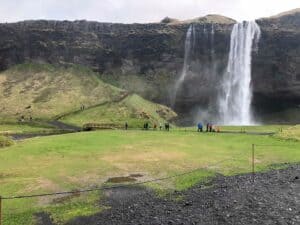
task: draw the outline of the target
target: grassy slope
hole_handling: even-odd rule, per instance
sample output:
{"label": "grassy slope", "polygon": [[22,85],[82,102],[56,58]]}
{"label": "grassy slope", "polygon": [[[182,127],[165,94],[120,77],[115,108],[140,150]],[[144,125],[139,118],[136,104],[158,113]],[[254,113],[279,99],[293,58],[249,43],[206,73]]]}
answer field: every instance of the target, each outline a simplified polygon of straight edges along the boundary
{"label": "grassy slope", "polygon": [[[104,83],[96,77],[94,73],[87,69],[82,67],[76,66],[67,69],[46,64],[28,64],[30,63],[16,66],[0,74],[0,94],[6,98],[0,98],[0,103],[2,107],[0,114],[3,118],[17,118],[23,115],[28,117],[31,115],[35,118],[48,119],[60,114],[79,109],[83,103],[86,107],[103,102],[112,100],[114,98],[119,96],[121,90]],[[32,108],[26,109],[29,105]]]}
{"label": "grassy slope", "polygon": [[296,126],[289,127],[285,129],[282,130],[282,132],[277,133],[276,136],[283,139],[291,140],[300,141],[300,125],[294,125]]}
{"label": "grassy slope", "polygon": [[164,74],[160,73],[161,74],[156,74],[144,76],[137,75],[131,74],[127,74],[123,76],[119,76],[118,74],[122,74],[122,71],[115,71],[115,74],[105,75],[100,75],[101,79],[106,82],[123,89],[136,93],[143,97],[151,100],[154,99],[160,99],[164,96],[168,94],[169,86],[174,85],[169,82],[173,79],[169,73]]}
{"label": "grassy slope", "polygon": [[151,123],[163,123],[167,120],[169,120],[176,116],[176,114],[168,108],[164,106],[150,102],[137,95],[133,94],[134,95],[130,95],[121,101],[116,103],[110,103],[106,104],[93,108],[88,109],[83,111],[83,112],[72,114],[61,119],[64,122],[81,126],[88,122],[91,123],[114,124],[120,127],[124,126],[125,121],[129,123],[129,127],[142,127],[144,122],[147,121]]}
{"label": "grassy slope", "polygon": [[[99,79],[95,73],[85,67],[77,66],[66,68],[58,67],[47,64],[34,64],[28,63],[15,66],[6,71],[0,73],[0,94],[5,97],[0,98],[0,122],[3,124],[9,123],[10,125],[23,115],[27,120],[31,115],[34,119],[43,120],[50,120],[58,117],[62,115],[69,115],[62,118],[66,122],[70,122],[76,125],[81,125],[92,122],[116,122],[118,126],[128,120],[132,125],[141,124],[145,118],[140,116],[140,112],[145,112],[149,117],[151,121],[163,121],[177,115],[166,107],[147,101],[136,95],[132,95],[119,103],[118,101],[128,94],[125,91],[103,82]],[[167,113],[163,118],[157,114],[157,110]],[[79,110],[82,104],[88,109],[84,111]],[[2,130],[7,129],[12,130],[3,126]],[[28,127],[23,130],[30,130]],[[102,104],[102,106],[94,107]]]}
{"label": "grassy slope", "polygon": [[[97,132],[80,133],[36,138],[17,143],[10,147],[0,150],[0,193],[5,196],[27,194],[84,188],[94,185],[101,185],[108,177],[126,175],[132,173],[145,173],[144,179],[156,178],[194,169],[200,167],[208,167],[197,173],[159,183],[159,187],[183,189],[208,176],[212,176],[215,172],[222,173],[226,175],[249,172],[251,168],[250,164],[252,143],[271,146],[256,147],[256,170],[265,170],[272,164],[288,162],[300,162],[300,142],[285,140],[268,136],[260,136],[241,134],[223,134],[174,131],[169,132],[149,131],[101,131]],[[100,209],[94,206],[95,197],[88,195],[63,204],[50,204],[44,199],[17,200],[4,203],[6,211],[13,212],[13,215],[8,216],[6,224],[30,224],[23,221],[30,220],[36,207],[44,207],[53,214],[56,220],[67,219],[76,215],[93,213]],[[229,160],[213,166],[208,166],[225,159]]]}

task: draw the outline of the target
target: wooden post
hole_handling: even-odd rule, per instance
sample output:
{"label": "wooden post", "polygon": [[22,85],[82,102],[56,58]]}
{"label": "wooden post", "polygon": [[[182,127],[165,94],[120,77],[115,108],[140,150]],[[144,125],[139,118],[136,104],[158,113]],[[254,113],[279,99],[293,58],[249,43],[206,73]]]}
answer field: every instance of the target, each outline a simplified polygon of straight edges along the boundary
{"label": "wooden post", "polygon": [[0,225],[2,225],[2,198],[0,195]]}
{"label": "wooden post", "polygon": [[255,146],[256,145],[252,144],[252,181],[254,184],[255,172],[255,160],[254,156],[255,150]]}

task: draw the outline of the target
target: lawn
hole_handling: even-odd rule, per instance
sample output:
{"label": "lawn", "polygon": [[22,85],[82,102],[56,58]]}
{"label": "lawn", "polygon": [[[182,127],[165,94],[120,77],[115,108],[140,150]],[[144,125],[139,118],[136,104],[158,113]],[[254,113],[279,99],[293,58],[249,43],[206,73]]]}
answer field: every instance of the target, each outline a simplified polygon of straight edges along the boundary
{"label": "lawn", "polygon": [[0,135],[15,134],[35,133],[47,133],[53,131],[55,131],[55,128],[45,123],[39,122],[23,122],[25,123],[19,122],[21,123],[13,122],[9,122],[5,121],[4,123],[0,123]]}
{"label": "lawn", "polygon": [[[246,132],[253,133],[253,132],[258,133],[262,132],[265,133],[273,133],[280,132],[285,129],[290,127],[290,125],[262,125],[264,126],[258,125],[252,125],[250,126],[219,126],[220,130],[220,131],[229,132],[240,132],[242,133]],[[177,128],[178,130],[185,131],[196,131],[197,129],[196,124],[195,127],[183,127]],[[204,124],[204,132],[206,129],[206,124]]]}
{"label": "lawn", "polygon": [[[73,190],[91,187],[100,186],[110,177],[125,176],[134,173],[142,174],[141,181],[169,176],[199,168],[204,169],[189,175],[159,182],[153,186],[160,189],[184,189],[208,177],[212,177],[216,173],[227,175],[251,172],[251,144],[256,144],[255,154],[256,170],[260,171],[268,169],[271,165],[285,163],[300,163],[300,142],[292,140],[286,140],[276,136],[216,133],[200,133],[188,131],[184,132],[178,129],[170,132],[160,131],[131,131],[114,130],[89,132],[34,138],[15,143],[13,146],[0,149],[0,195],[7,196]],[[33,224],[33,214],[42,209],[51,213],[55,221],[65,221],[75,216],[92,214],[103,208],[95,206],[100,193],[91,193],[86,195],[76,196],[60,203],[50,198],[45,198],[4,201],[5,214],[4,225]],[[278,127],[262,127],[255,129],[262,131],[276,130]]]}

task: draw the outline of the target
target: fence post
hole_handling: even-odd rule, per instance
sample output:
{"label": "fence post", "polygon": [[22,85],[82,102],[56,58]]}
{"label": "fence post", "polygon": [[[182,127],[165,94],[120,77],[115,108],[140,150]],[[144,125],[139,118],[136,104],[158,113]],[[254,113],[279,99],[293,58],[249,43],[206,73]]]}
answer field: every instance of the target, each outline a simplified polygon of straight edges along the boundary
{"label": "fence post", "polygon": [[2,198],[0,195],[0,225],[2,225]]}
{"label": "fence post", "polygon": [[252,144],[252,181],[254,184],[255,172],[255,160],[254,156],[255,152],[255,146],[256,145]]}

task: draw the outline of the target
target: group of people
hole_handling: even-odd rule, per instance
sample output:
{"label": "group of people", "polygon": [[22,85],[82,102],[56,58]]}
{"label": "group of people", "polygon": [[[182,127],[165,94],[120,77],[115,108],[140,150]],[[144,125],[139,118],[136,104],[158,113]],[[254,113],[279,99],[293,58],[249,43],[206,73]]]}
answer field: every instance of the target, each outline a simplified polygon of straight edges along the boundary
{"label": "group of people", "polygon": [[[206,126],[206,132],[220,132],[220,128],[217,126],[213,126],[213,124],[211,123],[207,123]],[[199,132],[203,132],[203,125],[200,121],[197,126],[198,129],[196,130]]]}
{"label": "group of people", "polygon": [[80,107],[81,112],[82,111],[85,110],[85,105],[82,104]]}
{"label": "group of people", "polygon": [[[148,122],[144,123],[144,130],[149,130],[151,128]],[[168,131],[170,130],[170,125],[169,123],[165,123],[164,126],[165,130]],[[157,126],[158,127],[156,123],[154,123],[153,126],[153,130],[157,130]],[[163,130],[163,126],[161,122],[159,125],[159,130]]]}
{"label": "group of people", "polygon": [[[143,126],[144,131],[145,130],[149,130],[151,128],[148,122],[145,122]],[[170,129],[170,125],[167,121],[164,125],[164,129],[167,131],[171,130]],[[125,130],[128,130],[129,126],[127,122],[125,122]],[[153,126],[153,130],[157,130],[157,126],[158,127],[156,123],[154,123]],[[159,125],[159,130],[163,130],[163,125],[161,122]]]}
{"label": "group of people", "polygon": [[[216,126],[211,123],[207,123],[206,126],[206,132],[220,132],[220,127]],[[203,125],[200,121],[197,125],[197,131],[199,132],[203,132],[204,130]],[[147,122],[146,121],[143,125],[143,130],[149,130],[151,127],[149,123]],[[170,125],[167,121],[164,125],[164,130],[169,131],[170,129]],[[125,130],[128,130],[129,126],[127,122],[126,121],[124,126]],[[158,127],[156,123],[154,123],[152,128],[154,129],[152,130],[157,130]],[[159,130],[163,130],[163,125],[161,122],[159,125]]]}
{"label": "group of people", "polygon": [[[25,116],[24,115],[20,115],[22,116],[18,119],[18,122],[25,122],[26,120]],[[28,117],[29,122],[30,121],[34,120],[33,119],[31,115]]]}

